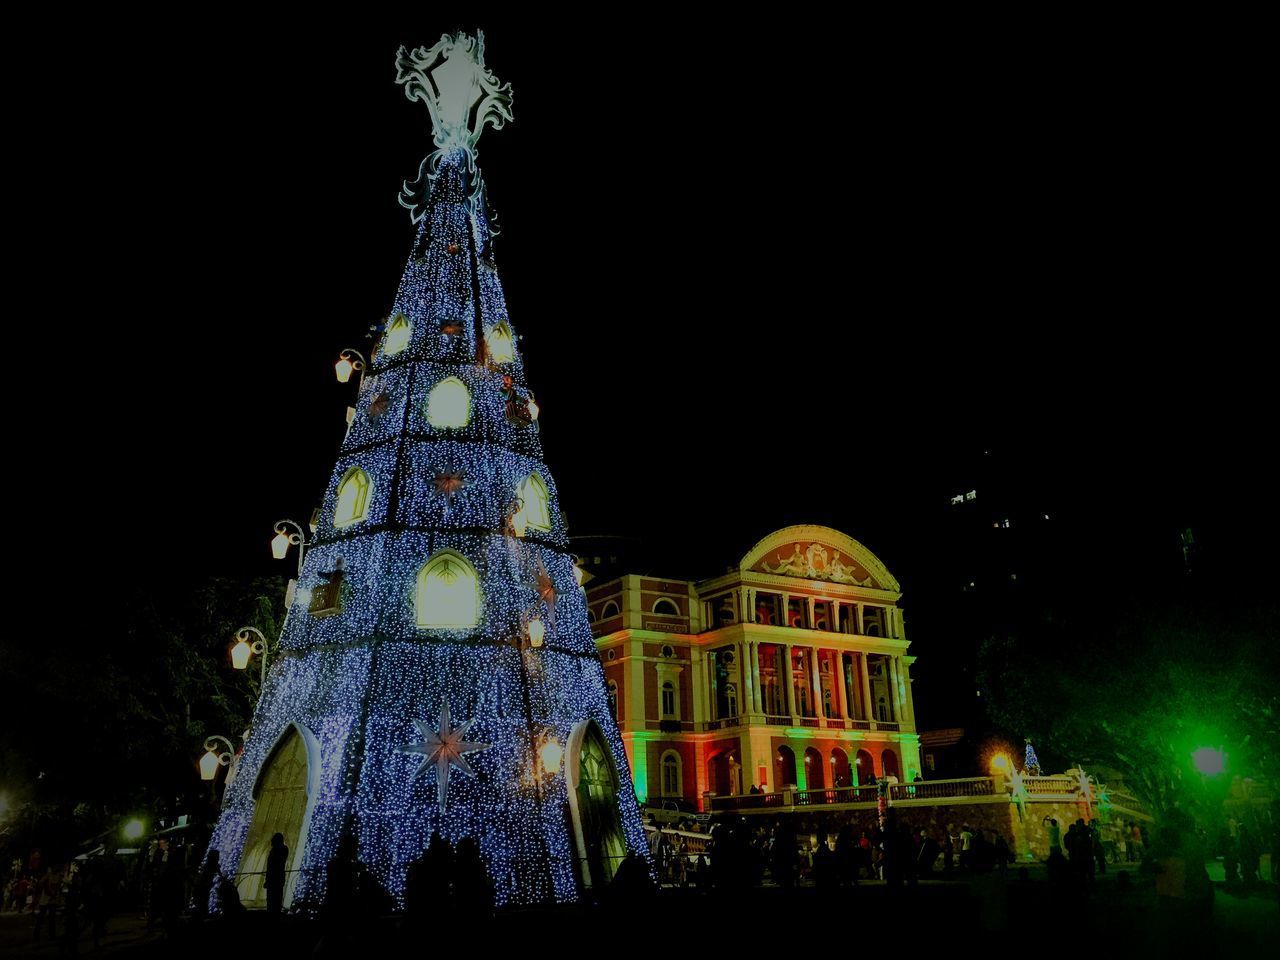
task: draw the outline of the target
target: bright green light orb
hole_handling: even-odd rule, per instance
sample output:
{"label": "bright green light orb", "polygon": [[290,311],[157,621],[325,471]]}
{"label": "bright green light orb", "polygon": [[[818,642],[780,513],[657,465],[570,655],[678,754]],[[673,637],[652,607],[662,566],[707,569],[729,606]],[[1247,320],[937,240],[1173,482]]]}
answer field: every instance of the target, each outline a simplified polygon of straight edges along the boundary
{"label": "bright green light orb", "polygon": [[124,824],[122,831],[124,838],[128,840],[136,840],[142,837],[145,830],[145,824],[139,819],[135,818],[130,820]]}
{"label": "bright green light orb", "polygon": [[1208,747],[1203,747],[1196,750],[1192,753],[1193,764],[1199,773],[1208,776],[1214,776],[1222,773],[1225,768],[1225,757],[1221,750]]}

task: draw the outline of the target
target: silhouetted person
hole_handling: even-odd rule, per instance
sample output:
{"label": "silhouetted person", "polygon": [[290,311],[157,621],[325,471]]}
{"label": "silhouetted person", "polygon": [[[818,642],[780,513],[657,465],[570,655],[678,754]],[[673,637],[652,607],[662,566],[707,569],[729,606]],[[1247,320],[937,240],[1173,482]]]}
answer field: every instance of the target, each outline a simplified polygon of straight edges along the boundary
{"label": "silhouetted person", "polygon": [[267,857],[265,875],[265,886],[267,909],[268,914],[277,915],[281,913],[283,904],[283,897],[286,875],[286,865],[289,852],[282,833],[278,832],[271,837],[271,847]]}
{"label": "silhouetted person", "polygon": [[458,914],[463,918],[475,920],[488,918],[492,911],[494,891],[475,838],[465,836],[458,844],[454,873],[454,895]]}
{"label": "silhouetted person", "polygon": [[426,851],[409,866],[405,892],[406,912],[413,917],[426,916],[447,906],[450,895],[450,882],[454,873],[454,851],[450,844],[435,832]]}
{"label": "silhouetted person", "polygon": [[216,848],[209,851],[203,866],[198,876],[193,898],[193,912],[198,916],[204,916],[208,914],[210,896],[215,884],[220,876],[220,851]]}
{"label": "silhouetted person", "polygon": [[821,891],[828,892],[838,887],[839,875],[835,855],[829,848],[827,839],[825,835],[819,837],[818,846],[813,859],[813,876],[816,887]]}
{"label": "silhouetted person", "polygon": [[628,852],[619,867],[612,880],[612,891],[618,903],[632,904],[637,900],[646,900],[653,895],[653,882],[645,862],[633,852]]}
{"label": "silhouetted person", "polygon": [[348,833],[343,833],[334,856],[326,864],[326,887],[323,912],[331,916],[351,912],[356,899],[356,866],[354,837]]}

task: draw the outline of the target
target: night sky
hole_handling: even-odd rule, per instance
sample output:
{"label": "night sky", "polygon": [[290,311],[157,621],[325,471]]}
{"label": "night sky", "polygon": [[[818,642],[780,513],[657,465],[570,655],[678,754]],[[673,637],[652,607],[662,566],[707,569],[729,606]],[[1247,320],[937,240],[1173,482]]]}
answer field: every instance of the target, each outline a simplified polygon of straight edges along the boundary
{"label": "night sky", "polygon": [[[1024,482],[1069,521],[1064,546],[1105,561],[1107,578],[1172,550],[1184,525],[1236,570],[1271,567],[1273,496],[1261,497],[1274,437],[1274,347],[1260,345],[1275,312],[1261,285],[1274,268],[1259,237],[1263,133],[1248,59],[1211,62],[1129,36],[1078,44],[965,42],[915,32],[632,21],[545,26],[422,17],[373,35],[335,24],[185,27],[163,42],[120,28],[107,43],[32,50],[16,112],[21,177],[13,182],[18,290],[32,355],[15,377],[10,420],[35,463],[9,463],[44,491],[17,515],[31,584],[59,604],[134,580],[170,590],[209,574],[285,573],[267,553],[273,520],[306,520],[328,480],[355,387],[336,384],[331,367],[341,347],[369,348],[365,330],[389,310],[413,233],[396,194],[431,148],[427,111],[394,84],[397,45],[431,45],[444,30],[484,28],[489,66],[514,88],[514,125],[482,136],[478,155],[502,229],[496,254],[571,534],[643,535],[670,575],[714,576],[765,533],[791,522],[828,523],[857,537],[885,560],[914,604],[930,603],[912,589],[948,561],[935,538],[937,518],[975,452],[994,447],[1020,464]],[[71,648],[111,633],[88,609],[83,624],[55,641]],[[913,636],[923,657],[945,637]]]}

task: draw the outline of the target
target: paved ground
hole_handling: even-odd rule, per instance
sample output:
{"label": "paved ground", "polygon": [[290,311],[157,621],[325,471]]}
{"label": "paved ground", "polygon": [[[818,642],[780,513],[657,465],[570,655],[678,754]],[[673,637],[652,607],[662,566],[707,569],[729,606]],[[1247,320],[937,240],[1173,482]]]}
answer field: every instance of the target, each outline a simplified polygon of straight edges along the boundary
{"label": "paved ground", "polygon": [[[1273,955],[1280,940],[1280,906],[1275,885],[1265,884],[1247,892],[1217,883],[1212,913],[1158,910],[1150,879],[1132,871],[1125,885],[1114,866],[1087,897],[1056,889],[1035,866],[1026,881],[996,874],[965,880],[929,880],[913,891],[892,891],[879,881],[828,893],[807,887],[796,890],[764,888],[728,894],[709,894],[695,890],[668,890],[648,902],[632,902],[607,911],[571,907],[507,911],[488,921],[459,916],[452,906],[416,925],[396,917],[351,922],[338,931],[313,921],[249,914],[236,921],[186,921],[171,935],[148,929],[137,914],[113,917],[99,954],[94,953],[89,935],[81,934],[78,953],[138,958],[296,956],[376,957],[418,955],[474,940],[474,950],[508,942],[529,949],[592,943],[601,951],[627,954],[660,936],[676,936],[689,947],[678,955],[759,956],[775,942],[791,957],[824,955],[837,945],[909,947],[1020,944],[1060,950],[1130,952],[1134,956],[1244,957]],[[0,914],[0,958],[60,956],[60,943],[32,942],[32,922],[29,916]]]}

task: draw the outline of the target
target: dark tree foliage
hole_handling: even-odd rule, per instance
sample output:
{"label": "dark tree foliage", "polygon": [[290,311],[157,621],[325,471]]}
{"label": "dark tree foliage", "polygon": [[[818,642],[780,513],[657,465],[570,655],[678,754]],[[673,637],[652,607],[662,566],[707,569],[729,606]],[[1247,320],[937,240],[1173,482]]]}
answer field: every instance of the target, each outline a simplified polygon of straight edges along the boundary
{"label": "dark tree foliage", "polygon": [[219,733],[238,743],[256,701],[259,674],[256,660],[245,672],[233,670],[228,655],[235,629],[246,624],[258,627],[271,640],[278,634],[284,611],[284,584],[274,577],[243,581],[215,577],[185,591],[165,590],[142,582],[100,603],[97,617],[83,628],[94,632],[91,642],[9,633],[0,649],[6,667],[3,691],[7,719],[0,727],[0,782],[10,794],[12,813],[7,836],[16,846],[27,843],[64,848],[112,826],[123,816],[137,813],[154,817],[204,813],[212,797],[209,785],[200,780],[196,767],[206,736]]}
{"label": "dark tree foliage", "polygon": [[1225,602],[1202,602],[1188,589],[1187,596],[1135,603],[1115,613],[1081,600],[1077,616],[1045,616],[1016,634],[988,639],[981,648],[979,679],[993,722],[1032,739],[1038,749],[1086,767],[1113,770],[1157,812],[1194,808],[1206,800],[1206,782],[1192,765],[1191,752],[1201,747],[1223,748],[1228,755],[1227,774],[1275,780],[1280,773],[1280,643],[1275,602],[1242,606],[1251,599],[1234,596]]}

